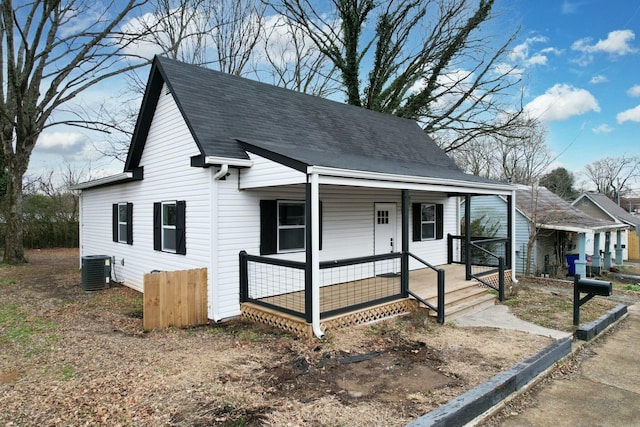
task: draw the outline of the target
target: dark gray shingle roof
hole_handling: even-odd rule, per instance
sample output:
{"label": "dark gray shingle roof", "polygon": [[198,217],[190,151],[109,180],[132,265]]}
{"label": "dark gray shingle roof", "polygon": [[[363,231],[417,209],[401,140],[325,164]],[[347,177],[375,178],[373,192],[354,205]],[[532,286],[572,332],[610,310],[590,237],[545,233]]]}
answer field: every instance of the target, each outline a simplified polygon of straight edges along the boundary
{"label": "dark gray shingle roof", "polygon": [[130,170],[138,164],[157,98],[163,82],[167,83],[203,155],[218,157],[244,159],[249,158],[240,141],[312,166],[322,166],[385,173],[459,180],[478,183],[492,183],[496,182],[463,173],[455,164],[414,121],[400,118],[320,98],[165,58],[156,58],[152,67],[149,84],[125,169]]}
{"label": "dark gray shingle roof", "polygon": [[620,225],[612,221],[607,221],[599,218],[595,218],[582,211],[544,187],[537,187],[534,189],[530,186],[518,185],[516,192],[516,206],[522,212],[532,221],[535,217],[535,221],[543,226],[554,227],[564,227],[574,229],[594,229],[619,228]]}

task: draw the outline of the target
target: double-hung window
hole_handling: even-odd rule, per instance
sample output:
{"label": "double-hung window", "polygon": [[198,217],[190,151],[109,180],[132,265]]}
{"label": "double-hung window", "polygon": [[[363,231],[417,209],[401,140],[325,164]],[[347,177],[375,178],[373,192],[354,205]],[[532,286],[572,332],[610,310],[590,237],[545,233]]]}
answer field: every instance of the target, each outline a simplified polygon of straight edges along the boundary
{"label": "double-hung window", "polygon": [[435,227],[436,223],[435,212],[435,204],[421,204],[421,239],[426,240],[435,239]]}
{"label": "double-hung window", "polygon": [[412,205],[413,223],[413,241],[439,240],[443,238],[444,204],[424,203],[415,203]]}
{"label": "double-hung window", "polygon": [[162,250],[168,252],[176,252],[176,202],[162,202],[162,213],[161,211],[162,219]]}
{"label": "double-hung window", "polygon": [[278,201],[278,219],[277,223],[278,233],[278,252],[283,252],[300,251],[305,249],[305,203],[293,201]]}
{"label": "double-hung window", "polygon": [[120,243],[133,244],[133,232],[132,228],[133,214],[133,203],[118,203],[112,205],[112,227],[113,241]]}
{"label": "double-hung window", "polygon": [[[260,255],[267,255],[281,253],[299,252],[305,250],[308,243],[306,239],[306,206],[304,201],[280,200],[260,200]],[[322,201],[319,202],[319,248],[322,249]]]}
{"label": "double-hung window", "polygon": [[165,201],[154,203],[154,250],[185,255],[186,253],[186,245],[185,241],[186,235],[186,205],[185,201]]}

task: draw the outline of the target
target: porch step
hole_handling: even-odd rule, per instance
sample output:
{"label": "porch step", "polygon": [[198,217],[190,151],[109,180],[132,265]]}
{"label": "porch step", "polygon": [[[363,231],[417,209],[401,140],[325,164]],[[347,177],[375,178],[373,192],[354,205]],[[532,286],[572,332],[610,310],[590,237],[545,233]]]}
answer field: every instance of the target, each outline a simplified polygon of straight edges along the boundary
{"label": "porch step", "polygon": [[[451,320],[458,316],[483,309],[494,304],[496,297],[488,291],[485,287],[481,286],[475,281],[469,281],[466,286],[447,292],[445,296],[445,321]],[[437,296],[426,299],[426,301],[435,306],[437,305]],[[438,315],[434,310],[429,310],[429,315],[434,317]]]}

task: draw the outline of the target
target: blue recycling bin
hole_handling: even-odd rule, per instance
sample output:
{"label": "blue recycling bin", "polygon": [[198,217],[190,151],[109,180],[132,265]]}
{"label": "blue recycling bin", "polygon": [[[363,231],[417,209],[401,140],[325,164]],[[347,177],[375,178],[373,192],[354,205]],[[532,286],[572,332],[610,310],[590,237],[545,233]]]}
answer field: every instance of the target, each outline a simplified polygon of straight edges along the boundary
{"label": "blue recycling bin", "polygon": [[569,254],[565,255],[568,266],[568,273],[571,277],[575,275],[575,261],[579,260],[579,255],[577,254]]}

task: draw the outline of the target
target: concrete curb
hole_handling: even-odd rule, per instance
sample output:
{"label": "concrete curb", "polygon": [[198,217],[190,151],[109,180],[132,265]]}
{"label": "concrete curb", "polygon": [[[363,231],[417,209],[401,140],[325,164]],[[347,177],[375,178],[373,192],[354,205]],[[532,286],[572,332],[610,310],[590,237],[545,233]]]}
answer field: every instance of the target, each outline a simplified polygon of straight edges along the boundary
{"label": "concrete curb", "polygon": [[627,306],[623,304],[619,304],[599,318],[591,322],[581,325],[576,331],[576,336],[578,340],[588,341],[593,339],[597,335],[606,329],[610,325],[618,320],[627,313]]}
{"label": "concrete curb", "polygon": [[449,426],[454,425],[463,425],[474,419],[529,383],[533,379],[559,360],[571,353],[572,345],[571,336],[556,341],[532,356],[524,360],[508,370],[496,375],[484,383],[472,389],[443,405],[409,423],[406,427]]}
{"label": "concrete curb", "polygon": [[614,324],[626,316],[628,311],[626,305],[619,304],[599,318],[580,327],[577,332],[583,330],[582,334],[591,338],[581,339],[587,342],[572,348],[572,337],[560,339],[506,371],[496,375],[487,381],[409,423],[405,427],[441,427],[455,425],[463,425],[478,419],[487,414],[494,413],[496,405],[530,385],[537,377],[563,358],[585,346],[588,342],[602,332],[610,328]]}

